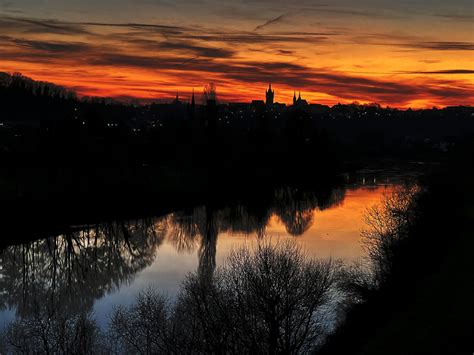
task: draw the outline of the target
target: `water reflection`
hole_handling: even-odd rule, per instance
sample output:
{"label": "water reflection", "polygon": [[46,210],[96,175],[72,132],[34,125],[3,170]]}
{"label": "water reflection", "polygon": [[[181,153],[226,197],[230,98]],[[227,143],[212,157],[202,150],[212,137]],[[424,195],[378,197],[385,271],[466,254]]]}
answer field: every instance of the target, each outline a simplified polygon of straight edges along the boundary
{"label": "water reflection", "polygon": [[267,227],[272,216],[278,218],[284,225],[288,234],[295,237],[303,234],[314,224],[314,213],[315,209],[322,210],[341,204],[344,198],[345,190],[341,189],[334,189],[326,192],[287,187],[275,190],[273,198],[266,206],[255,204],[248,205],[240,203],[222,208],[217,208],[212,205],[201,206],[189,212],[180,212],[170,215],[168,224],[170,228],[169,239],[175,246],[178,251],[192,251],[199,245],[199,273],[204,274],[212,273],[216,266],[216,248],[218,236],[222,234],[242,234],[246,235],[255,234],[259,237],[265,236]]}
{"label": "water reflection", "polygon": [[73,315],[86,310],[91,310],[95,300],[131,281],[137,272],[148,266],[153,262],[156,249],[163,241],[166,231],[163,225],[153,220],[142,220],[134,222],[122,222],[98,226],[67,234],[40,240],[25,244],[11,246],[1,251],[0,290],[0,305],[2,309],[15,307],[17,316],[25,317],[35,314],[48,314],[54,312]]}
{"label": "water reflection", "polygon": [[[177,212],[164,217],[130,222],[117,222],[88,228],[67,234],[8,247],[0,252],[0,305],[3,309],[14,308],[18,317],[29,317],[36,314],[58,313],[65,315],[73,315],[93,309],[97,300],[124,287],[134,281],[136,275],[156,264],[160,247],[165,240],[179,253],[197,253],[198,261],[197,270],[202,275],[211,275],[216,267],[216,254],[226,250],[227,237],[242,235],[254,235],[258,238],[275,233],[276,225],[286,235],[299,238],[313,237],[311,230],[318,225],[318,211],[331,211],[341,207],[347,192],[343,187],[332,188],[306,189],[291,187],[285,187],[274,190],[264,198],[253,198],[231,204],[223,207],[214,202],[189,210]],[[169,258],[175,270],[179,269],[176,255]],[[224,244],[218,244],[218,238],[224,238]],[[174,280],[178,285],[181,280]]]}

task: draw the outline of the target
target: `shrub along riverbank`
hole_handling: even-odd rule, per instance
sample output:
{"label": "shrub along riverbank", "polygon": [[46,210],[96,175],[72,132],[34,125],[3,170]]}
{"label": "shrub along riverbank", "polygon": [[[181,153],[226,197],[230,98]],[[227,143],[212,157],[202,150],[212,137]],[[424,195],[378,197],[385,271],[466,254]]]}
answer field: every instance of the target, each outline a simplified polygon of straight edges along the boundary
{"label": "shrub along riverbank", "polygon": [[366,244],[373,263],[372,279],[353,271],[351,280],[345,284],[347,290],[352,292],[355,302],[347,307],[347,312],[339,327],[318,353],[326,354],[471,354],[473,349],[472,334],[474,315],[473,308],[474,288],[472,251],[474,247],[472,227],[474,221],[473,148],[462,147],[457,154],[453,154],[451,162],[444,165],[437,172],[423,178],[420,184],[420,190],[408,207],[405,203],[404,196],[400,196],[402,204],[388,204],[382,210],[369,212],[369,228],[365,234]]}

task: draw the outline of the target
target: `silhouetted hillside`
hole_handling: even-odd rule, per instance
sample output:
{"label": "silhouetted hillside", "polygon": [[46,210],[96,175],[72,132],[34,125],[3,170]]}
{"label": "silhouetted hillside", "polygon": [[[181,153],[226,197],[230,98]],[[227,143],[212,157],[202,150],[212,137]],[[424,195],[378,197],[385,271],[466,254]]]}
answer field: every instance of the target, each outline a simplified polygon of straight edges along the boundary
{"label": "silhouetted hillside", "polygon": [[[188,103],[180,100],[178,95],[170,104],[132,105],[121,104],[107,99],[79,99],[70,91],[50,83],[37,82],[17,74],[11,75],[2,73],[0,77],[0,198],[5,219],[13,223],[21,215],[38,216],[38,220],[45,221],[44,215],[62,216],[59,220],[67,221],[66,215],[96,217],[140,210],[141,215],[157,199],[171,203],[176,197],[193,199],[216,193],[222,186],[226,190],[247,184],[254,186],[324,181],[346,170],[362,167],[367,161],[395,159],[440,161],[447,158],[450,151],[472,138],[474,130],[474,109],[469,107],[403,111],[371,105],[337,105],[331,108],[320,105],[311,105],[300,99],[291,106],[257,101],[247,104],[218,104],[216,87],[204,95],[208,100],[202,106],[198,97]],[[101,201],[92,206],[90,201]]]}

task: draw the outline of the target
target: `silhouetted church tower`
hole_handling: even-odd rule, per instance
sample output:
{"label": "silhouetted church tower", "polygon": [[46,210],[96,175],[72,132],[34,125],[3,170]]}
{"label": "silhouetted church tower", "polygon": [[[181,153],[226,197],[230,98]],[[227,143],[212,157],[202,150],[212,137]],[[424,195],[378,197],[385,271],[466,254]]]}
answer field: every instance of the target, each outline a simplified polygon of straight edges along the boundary
{"label": "silhouetted church tower", "polygon": [[297,99],[296,98],[296,94],[294,91],[293,104],[294,105],[296,105]]}
{"label": "silhouetted church tower", "polygon": [[189,111],[191,119],[194,120],[196,115],[196,111],[195,98],[194,88],[193,87],[191,102],[189,106]]}
{"label": "silhouetted church tower", "polygon": [[267,91],[266,92],[266,105],[269,106],[273,105],[274,103],[274,96],[275,92],[276,91],[272,90],[271,84],[269,84],[269,87]]}

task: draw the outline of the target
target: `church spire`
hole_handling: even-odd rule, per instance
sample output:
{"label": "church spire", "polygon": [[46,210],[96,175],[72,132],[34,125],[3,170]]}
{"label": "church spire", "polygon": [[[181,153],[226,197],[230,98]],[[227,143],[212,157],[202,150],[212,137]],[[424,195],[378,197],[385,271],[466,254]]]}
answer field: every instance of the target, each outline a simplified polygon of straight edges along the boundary
{"label": "church spire", "polygon": [[271,83],[269,83],[269,87],[267,91],[266,92],[266,105],[269,106],[273,105],[274,103],[274,96],[275,92],[272,90]]}

